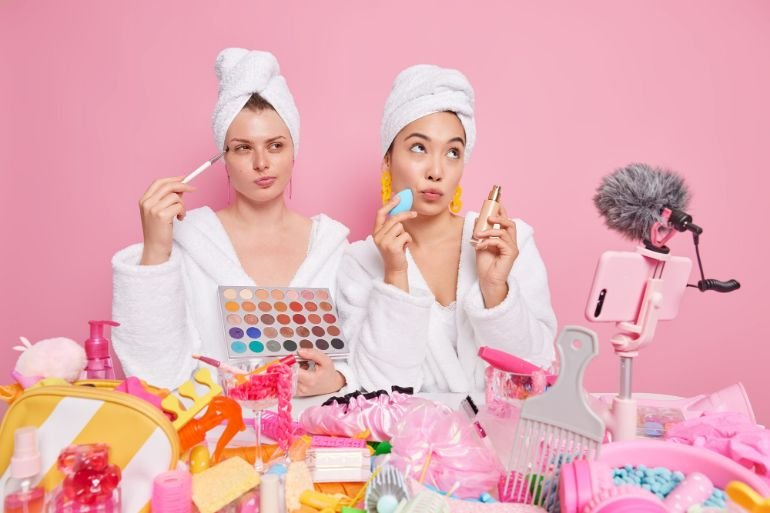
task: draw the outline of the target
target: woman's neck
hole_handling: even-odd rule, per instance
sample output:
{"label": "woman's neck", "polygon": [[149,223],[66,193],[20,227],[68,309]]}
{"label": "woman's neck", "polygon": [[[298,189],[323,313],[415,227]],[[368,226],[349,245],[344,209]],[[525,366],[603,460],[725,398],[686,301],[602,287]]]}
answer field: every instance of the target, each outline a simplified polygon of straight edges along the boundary
{"label": "woman's neck", "polygon": [[263,234],[282,231],[293,214],[284,201],[283,195],[278,196],[271,201],[258,203],[251,201],[237,193],[234,202],[221,210],[239,230],[246,230]]}
{"label": "woman's neck", "polygon": [[412,244],[418,247],[427,247],[456,237],[457,233],[456,226],[461,218],[451,213],[448,209],[444,212],[434,216],[418,216],[403,223],[405,228],[412,238]]}

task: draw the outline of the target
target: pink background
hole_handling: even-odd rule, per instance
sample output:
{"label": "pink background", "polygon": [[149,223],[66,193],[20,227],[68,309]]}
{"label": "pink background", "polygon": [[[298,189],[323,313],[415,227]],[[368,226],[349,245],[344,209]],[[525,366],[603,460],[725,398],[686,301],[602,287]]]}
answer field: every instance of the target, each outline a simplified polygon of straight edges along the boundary
{"label": "pink background", "polygon": [[[586,297],[599,253],[607,249],[631,249],[633,245],[604,228],[590,200],[601,176],[634,160],[680,170],[695,193],[690,210],[703,228],[702,250],[708,277],[741,279],[744,288],[728,296],[689,290],[677,320],[661,324],[652,346],[643,351],[636,367],[635,390],[688,396],[744,381],[761,421],[770,422],[766,338],[761,320],[768,315],[765,291],[769,289],[765,215],[768,198],[770,92],[770,4],[763,1],[702,2],[479,2],[440,1],[271,3],[261,6],[253,2],[35,2],[0,0],[0,201],[2,229],[0,316],[0,382],[8,382],[18,336],[86,338],[88,319],[110,318],[112,253],[141,237],[137,201],[153,178],[187,173],[215,153],[209,122],[217,91],[212,62],[220,48],[235,46],[270,50],[278,56],[302,115],[302,141],[290,204],[307,215],[323,211],[351,226],[353,240],[366,236],[379,198],[378,128],[382,107],[396,72],[411,64],[425,62],[460,68],[470,78],[477,92],[478,145],[463,181],[465,209],[478,209],[491,184],[502,183],[506,208],[535,226],[539,246],[547,265],[559,324],[582,323]],[[588,370],[589,390],[616,391],[618,366],[607,341],[613,327],[594,325],[602,337],[602,353]],[[221,165],[196,180],[200,191],[189,197],[189,205],[221,207],[229,199]],[[676,254],[695,256],[689,238],[679,237],[671,244]]]}

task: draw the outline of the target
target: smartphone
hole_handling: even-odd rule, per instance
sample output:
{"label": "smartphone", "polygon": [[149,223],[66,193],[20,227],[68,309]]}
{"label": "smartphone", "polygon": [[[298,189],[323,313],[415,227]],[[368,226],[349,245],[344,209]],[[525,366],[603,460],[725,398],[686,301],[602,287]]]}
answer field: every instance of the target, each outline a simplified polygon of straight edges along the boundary
{"label": "smartphone", "polygon": [[587,320],[597,322],[612,322],[635,321],[639,313],[647,280],[652,277],[663,277],[663,302],[659,311],[659,320],[671,320],[677,316],[680,303],[686,289],[693,263],[689,258],[678,256],[671,256],[668,261],[662,262],[645,257],[637,252],[607,251],[601,255],[595,273],[585,312]]}

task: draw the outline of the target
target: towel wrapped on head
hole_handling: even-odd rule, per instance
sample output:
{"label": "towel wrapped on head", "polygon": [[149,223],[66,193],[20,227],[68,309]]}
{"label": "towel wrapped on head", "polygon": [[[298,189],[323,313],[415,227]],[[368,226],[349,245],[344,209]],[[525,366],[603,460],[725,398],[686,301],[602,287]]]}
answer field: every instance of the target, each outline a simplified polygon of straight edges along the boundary
{"label": "towel wrapped on head", "polygon": [[247,50],[240,48],[228,48],[221,51],[217,57],[215,65],[216,74],[219,81],[219,94],[212,118],[212,127],[216,146],[221,150],[225,150],[225,138],[229,126],[255,92],[271,104],[286,125],[292,138],[295,159],[299,148],[299,139],[300,117],[285,78],[280,73],[280,69],[277,59],[269,52]]}
{"label": "towel wrapped on head", "polygon": [[381,151],[383,155],[387,152],[396,136],[406,125],[420,118],[433,113],[449,111],[457,115],[465,129],[466,142],[463,160],[468,161],[474,147],[476,135],[474,116],[474,91],[468,79],[458,70],[423,64],[412,66],[404,70],[397,76],[385,105],[381,126]]}

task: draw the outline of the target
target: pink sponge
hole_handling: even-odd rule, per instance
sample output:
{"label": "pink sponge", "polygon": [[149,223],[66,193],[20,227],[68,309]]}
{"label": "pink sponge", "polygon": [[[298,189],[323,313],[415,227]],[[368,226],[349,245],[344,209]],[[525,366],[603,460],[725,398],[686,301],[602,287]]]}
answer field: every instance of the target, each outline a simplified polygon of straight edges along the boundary
{"label": "pink sponge", "polygon": [[16,363],[13,374],[22,386],[26,388],[34,384],[42,378],[60,378],[72,383],[79,378],[86,364],[86,356],[84,348],[71,339],[60,337],[41,340],[33,345],[25,337],[19,337],[23,345],[13,347],[22,353]]}

